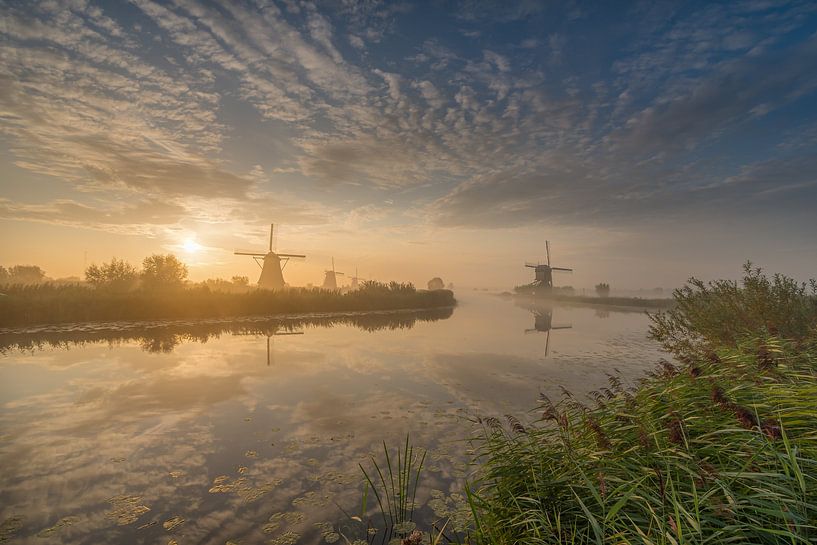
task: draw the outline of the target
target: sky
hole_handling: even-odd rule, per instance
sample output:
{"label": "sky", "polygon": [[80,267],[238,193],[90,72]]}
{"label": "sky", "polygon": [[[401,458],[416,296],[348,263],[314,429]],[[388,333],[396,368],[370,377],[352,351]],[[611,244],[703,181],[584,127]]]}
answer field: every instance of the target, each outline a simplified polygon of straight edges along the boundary
{"label": "sky", "polygon": [[424,283],[434,275],[460,286],[511,287],[533,279],[524,262],[545,259],[544,241],[550,240],[553,265],[575,268],[556,277],[556,284],[589,287],[607,281],[615,289],[677,287],[692,275],[702,278],[737,277],[746,261],[805,281],[817,270],[817,7],[813,1],[643,2],[428,1],[424,2],[251,0],[223,2],[189,0],[73,1],[0,1],[0,265],[39,264],[52,277],[81,276],[85,266],[118,257],[138,264],[148,254],[173,252],[188,264],[192,280],[260,274],[250,257],[233,255],[234,249],[265,249],[271,223],[276,223],[276,250],[308,255],[288,265],[284,275],[292,285],[319,284],[333,257],[337,270],[367,278]]}

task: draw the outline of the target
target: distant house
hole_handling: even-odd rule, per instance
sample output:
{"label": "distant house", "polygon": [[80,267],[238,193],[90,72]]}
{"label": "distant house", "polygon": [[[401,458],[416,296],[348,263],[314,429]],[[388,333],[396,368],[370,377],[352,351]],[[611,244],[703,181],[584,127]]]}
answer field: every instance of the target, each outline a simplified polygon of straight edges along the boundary
{"label": "distant house", "polygon": [[445,285],[443,281],[440,277],[435,277],[428,281],[428,290],[437,290],[444,289]]}

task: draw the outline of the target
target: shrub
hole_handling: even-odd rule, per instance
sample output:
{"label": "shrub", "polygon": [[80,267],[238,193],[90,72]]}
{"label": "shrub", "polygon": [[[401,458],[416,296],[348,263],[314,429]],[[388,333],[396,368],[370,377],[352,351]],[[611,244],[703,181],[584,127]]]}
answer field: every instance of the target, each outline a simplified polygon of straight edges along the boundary
{"label": "shrub", "polygon": [[695,278],[690,279],[687,286],[674,291],[675,306],[670,310],[650,316],[652,323],[649,332],[650,337],[660,342],[665,349],[680,358],[704,354],[713,347],[720,346],[735,347],[742,339],[760,336],[778,336],[790,339],[804,339],[817,323],[817,282],[810,280],[810,287],[778,273],[770,278],[747,262],[741,282],[722,280],[706,283]]}

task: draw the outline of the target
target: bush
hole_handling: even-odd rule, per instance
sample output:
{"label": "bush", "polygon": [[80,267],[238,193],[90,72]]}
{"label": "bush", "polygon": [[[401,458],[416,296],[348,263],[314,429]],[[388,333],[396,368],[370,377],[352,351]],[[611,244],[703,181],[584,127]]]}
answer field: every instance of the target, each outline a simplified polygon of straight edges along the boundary
{"label": "bush", "polygon": [[804,339],[817,323],[817,283],[811,279],[809,290],[806,283],[799,283],[783,275],[776,274],[770,279],[761,270],[748,263],[744,266],[744,275],[741,281],[720,280],[707,283],[692,277],[685,287],[674,291],[675,306],[670,310],[651,316],[650,337],[660,342],[665,349],[681,359],[704,354],[715,346],[735,347],[741,340],[752,337],[777,336],[790,339]]}

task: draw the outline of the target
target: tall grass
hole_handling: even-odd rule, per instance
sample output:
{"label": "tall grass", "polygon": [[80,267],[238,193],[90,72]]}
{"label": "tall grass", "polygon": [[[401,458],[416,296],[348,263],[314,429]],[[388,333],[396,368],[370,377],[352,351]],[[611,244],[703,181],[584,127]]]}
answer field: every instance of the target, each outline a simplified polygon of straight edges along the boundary
{"label": "tall grass", "polygon": [[368,471],[360,463],[360,468],[368,486],[364,498],[368,497],[368,491],[371,490],[377,502],[384,528],[388,534],[408,535],[416,528],[413,520],[417,490],[427,451],[415,454],[415,447],[411,445],[407,434],[403,448],[396,451],[396,456],[391,455],[384,441],[383,446],[385,464],[380,464],[374,456],[371,457],[371,466]]}
{"label": "tall grass", "polygon": [[211,290],[205,286],[157,290],[142,289],[125,292],[99,290],[83,285],[65,285],[49,284],[4,286],[0,298],[0,327],[12,327],[34,324],[99,321],[217,318],[221,317],[321,312],[389,310],[445,307],[455,305],[453,294],[450,290],[423,291],[415,289],[409,284],[366,282],[360,289],[348,292],[330,291],[314,288],[296,288],[280,291],[256,290],[245,293],[230,293]]}
{"label": "tall grass", "polygon": [[636,387],[626,388],[615,375],[609,378],[609,387],[593,393],[594,404],[587,406],[568,394],[558,404],[543,398],[535,420],[528,425],[512,419],[507,427],[495,418],[481,419],[482,432],[478,440],[482,478],[469,486],[468,495],[474,515],[474,542],[495,544],[580,543],[698,544],[709,543],[797,544],[817,543],[817,318],[813,296],[804,286],[779,275],[769,279],[749,267],[742,283],[719,282],[708,285],[695,281],[675,294],[679,306],[654,318],[653,336],[680,357],[680,367],[665,361]]}

